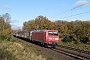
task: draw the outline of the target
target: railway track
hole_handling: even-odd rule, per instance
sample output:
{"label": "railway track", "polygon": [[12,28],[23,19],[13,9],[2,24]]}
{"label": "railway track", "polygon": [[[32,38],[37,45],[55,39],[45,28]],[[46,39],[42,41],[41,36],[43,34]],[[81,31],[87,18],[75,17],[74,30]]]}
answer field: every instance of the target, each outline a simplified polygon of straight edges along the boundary
{"label": "railway track", "polygon": [[88,51],[86,51],[78,49],[65,46],[59,45],[57,46],[60,47],[72,50],[77,51],[82,53],[89,54],[90,56],[90,52]]}
{"label": "railway track", "polygon": [[31,42],[26,39],[25,39],[18,37],[14,36],[16,39],[25,44],[27,44],[31,46],[36,49],[38,49],[44,54],[48,56],[56,58],[54,59],[57,60],[75,60],[75,59],[65,55],[66,54],[58,53],[58,52],[53,50],[53,49],[48,48],[44,48],[44,46],[42,47],[41,45],[37,44]]}
{"label": "railway track", "polygon": [[[49,48],[49,49],[62,54],[69,56],[75,59],[76,60],[90,60],[90,52],[78,49],[73,48],[60,45],[58,45],[58,47],[57,45],[55,49],[53,48]],[[21,39],[20,37],[19,39]]]}
{"label": "railway track", "polygon": [[90,52],[82,50],[69,47],[59,45],[54,49],[51,48],[51,50],[64,54],[74,58],[80,60],[90,60]]}

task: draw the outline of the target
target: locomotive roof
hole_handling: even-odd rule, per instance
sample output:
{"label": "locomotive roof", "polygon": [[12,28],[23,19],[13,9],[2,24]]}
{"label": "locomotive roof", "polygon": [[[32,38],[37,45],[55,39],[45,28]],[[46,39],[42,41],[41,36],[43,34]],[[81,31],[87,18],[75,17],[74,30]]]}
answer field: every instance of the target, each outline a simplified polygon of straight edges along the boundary
{"label": "locomotive roof", "polygon": [[[45,30],[34,30],[34,32],[42,32],[47,31]],[[53,31],[53,30],[47,30],[49,31]],[[57,30],[54,30],[54,32],[55,31]]]}

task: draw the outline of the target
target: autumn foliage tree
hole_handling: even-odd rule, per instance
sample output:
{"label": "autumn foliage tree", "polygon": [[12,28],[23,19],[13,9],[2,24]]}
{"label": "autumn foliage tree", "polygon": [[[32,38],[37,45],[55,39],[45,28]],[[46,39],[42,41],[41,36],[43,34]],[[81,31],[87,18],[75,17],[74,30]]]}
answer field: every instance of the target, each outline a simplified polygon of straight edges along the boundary
{"label": "autumn foliage tree", "polygon": [[30,20],[28,21],[23,23],[24,27],[23,25],[23,30],[40,30],[47,29],[51,29],[52,25],[53,25],[52,22],[45,17],[43,16],[39,16],[35,18],[36,19]]}
{"label": "autumn foliage tree", "polygon": [[10,19],[11,19],[10,14],[7,13],[0,16],[0,34],[11,34],[12,30],[11,31]]}

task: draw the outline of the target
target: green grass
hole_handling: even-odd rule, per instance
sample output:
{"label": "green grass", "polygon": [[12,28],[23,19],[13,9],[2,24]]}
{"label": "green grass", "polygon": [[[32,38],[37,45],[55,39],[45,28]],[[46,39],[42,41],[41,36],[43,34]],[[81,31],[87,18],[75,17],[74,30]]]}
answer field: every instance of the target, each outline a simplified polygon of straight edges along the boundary
{"label": "green grass", "polygon": [[17,60],[13,54],[6,50],[7,49],[2,48],[1,50],[0,48],[0,60]]}
{"label": "green grass", "polygon": [[45,60],[56,60],[52,57],[47,57],[47,59]]}
{"label": "green grass", "polygon": [[32,45],[25,44],[25,43],[18,40],[14,37],[12,36],[1,35],[0,38],[0,60],[56,60],[52,57],[49,57],[46,55],[42,53],[40,49],[33,48]]}
{"label": "green grass", "polygon": [[[46,60],[46,57],[43,57],[43,55],[41,55],[40,50],[36,50],[36,51],[38,51],[39,54],[37,55],[37,53],[35,52],[35,50],[33,49],[33,47],[27,44],[24,44],[23,42],[20,42],[19,40],[16,40],[14,37],[11,36],[7,36],[7,37],[5,36],[3,37],[3,36],[0,37],[0,60]],[[6,38],[4,39],[4,37],[6,37]],[[4,40],[2,40],[3,38]]]}

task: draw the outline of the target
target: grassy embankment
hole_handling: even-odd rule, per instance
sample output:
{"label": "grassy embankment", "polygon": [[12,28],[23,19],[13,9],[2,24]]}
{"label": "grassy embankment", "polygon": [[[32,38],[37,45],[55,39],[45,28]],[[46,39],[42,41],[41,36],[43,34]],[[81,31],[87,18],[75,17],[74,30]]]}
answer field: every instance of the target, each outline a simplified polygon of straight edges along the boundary
{"label": "grassy embankment", "polygon": [[79,43],[69,42],[64,42],[60,41],[60,45],[67,46],[74,48],[81,49],[82,50],[89,51],[90,53],[90,44]]}
{"label": "grassy embankment", "polygon": [[48,57],[44,55],[38,50],[33,49],[33,47],[27,44],[24,44],[18,40],[17,40],[12,36],[1,35],[0,38],[0,60],[54,60],[54,58],[50,57]]}

